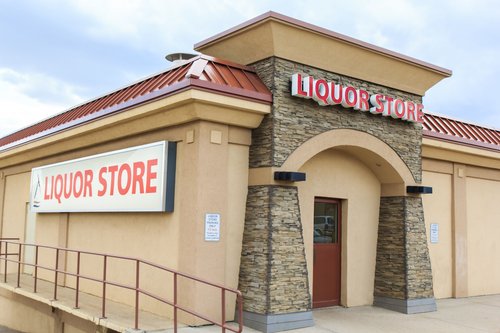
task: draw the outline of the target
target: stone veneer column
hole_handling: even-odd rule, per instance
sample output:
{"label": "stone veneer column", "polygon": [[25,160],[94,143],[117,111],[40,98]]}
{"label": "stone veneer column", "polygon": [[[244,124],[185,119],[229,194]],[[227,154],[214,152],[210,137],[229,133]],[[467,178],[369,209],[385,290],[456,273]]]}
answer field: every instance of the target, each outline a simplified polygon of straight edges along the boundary
{"label": "stone veneer column", "polygon": [[[349,129],[364,132],[377,138],[392,148],[410,170],[417,185],[422,180],[421,159],[422,126],[389,117],[380,117],[367,112],[354,112],[341,106],[322,107],[314,101],[293,97],[290,90],[290,79],[296,72],[361,88],[372,94],[382,94],[420,103],[422,97],[346,76],[276,57],[270,57],[252,64],[261,79],[273,94],[272,112],[265,116],[260,126],[252,131],[252,142],[249,155],[249,168],[280,167],[297,148],[315,136],[337,129]],[[245,324],[254,323],[256,328],[266,331],[271,325],[269,320],[286,321],[283,316],[289,313],[310,313],[310,304],[306,307],[294,303],[302,303],[310,297],[306,282],[300,295],[293,294],[307,278],[305,259],[295,262],[304,253],[297,199],[285,203],[277,201],[277,193],[296,193],[296,188],[280,186],[251,186],[249,190],[240,275],[240,286],[245,298]],[[422,206],[420,197],[398,197],[394,198],[381,198],[377,267],[375,286],[375,304],[404,312],[431,311],[435,309],[429,257],[426,240]],[[296,281],[280,290],[281,294],[273,293],[278,283],[288,284],[290,277],[283,272],[285,265],[281,258],[287,259],[287,250],[279,244],[278,238],[288,232],[291,239],[283,240],[284,244],[293,243],[288,249],[296,248],[292,260],[287,261],[288,268],[297,273],[300,283]],[[294,223],[296,229],[287,230],[281,225],[284,221],[276,216],[284,212],[295,215],[288,223]]]}
{"label": "stone veneer column", "polygon": [[264,185],[249,187],[240,271],[239,287],[244,297],[244,325],[266,332],[273,332],[309,326],[313,325],[308,277],[307,271],[297,188],[293,186]]}
{"label": "stone veneer column", "polygon": [[427,245],[425,224],[421,197],[407,196],[409,197],[381,197],[380,208],[375,278],[374,305],[405,313],[415,313],[435,311],[436,305],[433,293],[432,274],[429,254]]}

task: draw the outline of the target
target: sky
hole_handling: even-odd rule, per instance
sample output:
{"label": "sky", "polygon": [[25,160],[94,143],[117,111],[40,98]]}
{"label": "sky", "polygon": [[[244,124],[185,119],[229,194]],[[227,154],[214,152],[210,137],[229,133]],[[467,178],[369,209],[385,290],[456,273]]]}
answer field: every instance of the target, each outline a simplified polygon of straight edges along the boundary
{"label": "sky", "polygon": [[431,112],[489,127],[500,128],[500,104],[497,99],[500,93],[500,6],[496,0],[327,0],[322,1],[278,0],[194,0],[184,1],[162,0],[0,0],[0,137],[151,75],[166,70],[171,64],[164,59],[165,54],[177,52],[192,52],[194,44],[270,10],[454,71],[452,77],[445,79],[430,89],[423,98],[425,109]]}

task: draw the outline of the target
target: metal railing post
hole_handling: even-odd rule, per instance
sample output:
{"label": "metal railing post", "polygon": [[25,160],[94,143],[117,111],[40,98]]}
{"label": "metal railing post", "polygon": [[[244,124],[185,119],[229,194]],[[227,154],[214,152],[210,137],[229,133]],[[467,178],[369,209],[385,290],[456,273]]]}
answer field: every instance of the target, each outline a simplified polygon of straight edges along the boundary
{"label": "metal railing post", "polygon": [[3,242],[0,238],[0,262],[2,258],[2,246]]}
{"label": "metal railing post", "polygon": [[59,253],[59,248],[57,248],[56,251],[56,256],[55,271],[54,288],[54,300],[57,300],[57,294],[58,276],[58,271]]}
{"label": "metal railing post", "polygon": [[136,281],[135,300],[135,329],[138,330],[139,314],[139,289],[140,283],[139,279],[140,275],[139,271],[140,265],[140,261],[138,260],[136,260]]}
{"label": "metal railing post", "polygon": [[177,333],[177,295],[177,274],[178,273],[174,272],[174,333]]}
{"label": "metal railing post", "polygon": [[237,295],[238,310],[238,314],[239,330],[237,331],[242,332],[243,330],[243,296],[239,290],[237,290],[236,297]]}
{"label": "metal railing post", "polygon": [[8,256],[8,242],[5,242],[5,253],[4,270],[4,283],[7,283],[7,268],[8,260],[7,262]]}
{"label": "metal railing post", "polygon": [[[140,259],[86,251],[80,251],[57,247],[32,244],[21,243],[16,239],[19,249],[18,253],[9,253],[8,246],[16,243],[11,243],[5,238],[0,238],[0,261],[4,259],[4,266],[0,265],[5,271],[4,280],[7,284],[7,279],[9,262],[16,263],[16,259],[9,259],[10,256],[17,256],[18,271],[17,284],[20,288],[20,277],[21,269],[27,265],[34,266],[34,293],[37,293],[38,270],[39,268],[54,272],[54,282],[53,301],[58,299],[58,281],[59,273],[76,277],[75,308],[79,308],[80,278],[102,283],[102,318],[106,318],[106,292],[107,284],[117,287],[135,291],[135,329],[139,331],[140,301],[142,294],[168,305],[173,306],[174,333],[178,333],[179,310],[187,314],[221,327],[223,333],[229,331],[240,333],[243,328],[242,314],[243,304],[243,298],[240,291],[207,281],[185,273],[170,269],[164,266]],[[221,322],[188,306],[184,306],[179,300],[179,276],[184,278],[188,281],[198,282],[220,289],[221,293],[220,305],[221,311]],[[147,265],[159,270],[173,275],[173,300],[168,297],[163,297],[159,294],[141,288],[140,271],[142,265]],[[124,284],[112,279],[108,281],[107,276],[107,263],[109,258],[124,260],[136,263],[135,288],[130,280]],[[103,257],[103,264],[102,279],[94,274],[89,275],[81,274],[81,254],[90,255],[94,258]],[[227,315],[226,310],[227,292],[236,295],[239,329],[235,330],[232,326],[226,325]],[[77,253],[77,264],[76,273],[64,267],[59,270],[59,265],[61,258],[61,251]],[[55,266],[39,264],[40,258],[45,253],[40,253],[40,248],[50,250],[47,254],[49,261],[55,249]],[[23,261],[23,254],[26,250],[26,246],[35,246],[35,265]],[[66,286],[63,281],[61,286]],[[5,242],[5,250],[3,244]],[[219,302],[215,299],[215,303]]]}
{"label": "metal railing post", "polygon": [[103,270],[103,282],[102,301],[102,318],[106,318],[105,314],[105,310],[106,290],[106,280],[107,262],[107,255],[104,255]]}
{"label": "metal railing post", "polygon": [[39,247],[37,244],[35,247],[35,259],[34,276],[34,293],[38,292],[37,291],[37,284],[38,266],[38,257]]}
{"label": "metal railing post", "polygon": [[78,309],[79,307],[79,291],[80,273],[80,263],[81,253],[79,250],[77,253],[77,267],[75,293],[76,291],[75,302],[75,308]]}
{"label": "metal railing post", "polygon": [[18,250],[18,264],[17,281],[17,285],[18,289],[20,286],[20,282],[21,266],[21,261],[22,254],[21,256],[22,245],[23,244],[19,243]]}
{"label": "metal railing post", "polygon": [[222,332],[225,333],[225,321],[226,323],[225,314],[225,289],[221,288],[221,307],[222,312],[221,310],[222,323],[221,321],[222,327]]}

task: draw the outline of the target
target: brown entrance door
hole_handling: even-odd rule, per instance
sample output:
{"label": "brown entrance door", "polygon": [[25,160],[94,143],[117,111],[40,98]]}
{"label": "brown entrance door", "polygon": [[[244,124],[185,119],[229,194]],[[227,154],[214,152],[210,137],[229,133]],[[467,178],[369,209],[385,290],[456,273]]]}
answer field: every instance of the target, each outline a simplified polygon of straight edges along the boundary
{"label": "brown entrance door", "polygon": [[340,283],[341,277],[340,273],[341,263],[341,236],[340,201],[335,199],[321,198],[315,198],[314,213],[314,257],[313,280],[313,308],[339,305],[340,299]]}

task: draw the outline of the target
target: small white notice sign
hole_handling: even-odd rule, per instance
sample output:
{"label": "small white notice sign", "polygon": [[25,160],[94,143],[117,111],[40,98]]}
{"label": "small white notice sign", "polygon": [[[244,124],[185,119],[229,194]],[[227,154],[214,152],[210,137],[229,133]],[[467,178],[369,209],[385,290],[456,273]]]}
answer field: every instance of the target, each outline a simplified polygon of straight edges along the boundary
{"label": "small white notice sign", "polygon": [[220,239],[220,214],[211,213],[207,213],[205,216],[205,241],[219,241]]}
{"label": "small white notice sign", "polygon": [[431,243],[438,243],[439,239],[439,225],[434,223],[430,225],[430,239]]}

